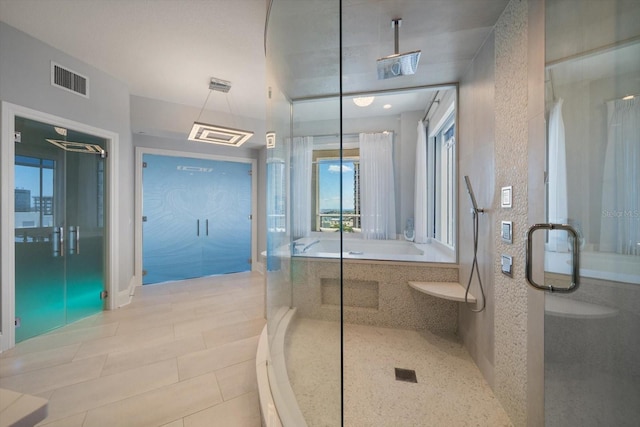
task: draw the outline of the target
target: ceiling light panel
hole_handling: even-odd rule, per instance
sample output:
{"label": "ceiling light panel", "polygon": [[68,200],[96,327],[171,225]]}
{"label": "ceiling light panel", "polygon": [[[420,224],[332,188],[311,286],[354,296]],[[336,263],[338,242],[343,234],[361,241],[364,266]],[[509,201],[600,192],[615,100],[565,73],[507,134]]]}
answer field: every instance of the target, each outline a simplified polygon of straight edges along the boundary
{"label": "ceiling light panel", "polygon": [[253,134],[253,132],[218,126],[203,123],[195,122],[189,135],[188,139],[193,141],[217,144],[236,147],[240,146],[250,138]]}

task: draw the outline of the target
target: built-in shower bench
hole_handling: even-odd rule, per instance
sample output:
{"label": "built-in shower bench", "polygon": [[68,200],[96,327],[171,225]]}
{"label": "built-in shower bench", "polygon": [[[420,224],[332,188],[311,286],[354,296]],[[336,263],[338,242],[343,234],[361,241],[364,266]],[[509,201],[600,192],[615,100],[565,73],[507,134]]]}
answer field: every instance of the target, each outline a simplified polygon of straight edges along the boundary
{"label": "built-in shower bench", "polygon": [[[456,282],[426,282],[408,281],[409,286],[418,291],[435,297],[460,302],[465,302],[465,293],[466,289],[460,284]],[[475,303],[476,299],[470,292],[467,296],[467,301],[470,303]]]}

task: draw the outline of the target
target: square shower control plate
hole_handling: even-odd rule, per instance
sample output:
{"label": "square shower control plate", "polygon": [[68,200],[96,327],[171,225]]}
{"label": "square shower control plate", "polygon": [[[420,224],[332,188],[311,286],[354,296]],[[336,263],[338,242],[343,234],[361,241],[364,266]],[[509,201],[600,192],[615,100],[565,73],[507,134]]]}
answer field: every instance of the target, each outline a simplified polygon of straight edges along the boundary
{"label": "square shower control plate", "polygon": [[501,190],[501,207],[504,208],[511,208],[512,206],[512,196],[513,190],[512,186],[508,186],[506,187],[502,187]]}
{"label": "square shower control plate", "polygon": [[501,272],[506,275],[510,277],[513,277],[512,263],[512,257],[508,255],[502,254],[501,257]]}
{"label": "square shower control plate", "polygon": [[502,241],[506,243],[511,244],[513,243],[513,225],[512,221],[502,221],[501,224],[501,235]]}

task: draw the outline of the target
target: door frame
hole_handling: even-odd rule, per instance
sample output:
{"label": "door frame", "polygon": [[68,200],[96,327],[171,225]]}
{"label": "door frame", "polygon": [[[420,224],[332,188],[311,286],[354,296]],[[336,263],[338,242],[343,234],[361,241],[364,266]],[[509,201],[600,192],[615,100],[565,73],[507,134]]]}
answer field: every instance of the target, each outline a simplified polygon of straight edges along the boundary
{"label": "door frame", "polygon": [[0,177],[0,253],[1,257],[0,276],[1,285],[0,294],[1,303],[0,332],[0,352],[15,346],[15,280],[14,203],[13,190],[15,183],[14,171],[15,151],[14,143],[15,121],[16,116],[64,127],[100,137],[106,140],[107,150],[107,172],[105,178],[105,288],[108,292],[107,309],[115,309],[118,292],[116,285],[119,272],[117,258],[119,246],[118,231],[118,201],[116,197],[119,179],[118,163],[116,163],[119,137],[117,133],[15,104],[3,101],[1,105],[0,166],[2,173]]}
{"label": "door frame", "polygon": [[210,160],[227,161],[231,162],[251,164],[251,175],[252,179],[251,198],[251,213],[252,217],[251,228],[251,258],[252,262],[251,271],[259,271],[257,251],[257,159],[219,155],[188,152],[174,150],[160,149],[144,147],[135,147],[135,216],[134,225],[135,229],[134,248],[135,266],[134,264],[135,278],[135,286],[142,286],[143,258],[143,227],[142,223],[143,209],[143,190],[142,186],[143,174],[143,157],[145,154],[192,158]]}

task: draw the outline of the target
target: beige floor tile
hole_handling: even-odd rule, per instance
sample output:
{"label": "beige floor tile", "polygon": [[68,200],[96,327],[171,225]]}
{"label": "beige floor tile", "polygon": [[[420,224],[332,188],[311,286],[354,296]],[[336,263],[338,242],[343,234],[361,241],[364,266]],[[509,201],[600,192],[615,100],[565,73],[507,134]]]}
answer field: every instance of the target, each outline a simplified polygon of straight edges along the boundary
{"label": "beige floor tile", "polygon": [[128,351],[109,354],[101,375],[105,376],[165,360],[178,357],[187,354],[205,349],[205,344],[202,336],[198,335],[164,343],[132,351]]}
{"label": "beige floor tile", "polygon": [[96,357],[88,358],[84,360],[71,362],[24,373],[8,377],[4,377],[0,378],[0,387],[33,395],[40,394],[55,389],[86,381],[94,378],[98,378],[107,356],[102,355]]}
{"label": "beige floor tile", "polygon": [[51,422],[48,422],[46,419],[37,425],[39,427],[82,427],[86,416],[86,412],[83,412],[66,418]]}
{"label": "beige floor tile", "polygon": [[258,336],[256,336],[223,345],[183,356],[178,358],[178,367],[181,379],[185,379],[200,375],[242,362],[254,359],[257,351]]}
{"label": "beige floor tile", "polygon": [[220,403],[222,399],[214,374],[207,374],[166,387],[129,398],[89,411],[83,427],[123,426],[147,427],[154,427],[162,425]]}
{"label": "beige floor tile", "polygon": [[80,359],[97,355],[133,350],[169,342],[173,340],[173,327],[170,325],[124,334],[121,334],[105,338],[89,341],[82,344],[75,357],[74,360]]}
{"label": "beige floor tile", "polygon": [[257,390],[257,379],[255,358],[250,360],[215,371],[219,386],[224,400],[227,401],[247,393]]}
{"label": "beige floor tile", "polygon": [[65,347],[70,345],[111,336],[115,334],[118,328],[118,322],[70,331],[59,331],[54,334],[48,334],[29,339],[20,343],[14,348],[3,353],[0,357],[11,357],[39,351],[49,350],[51,349]]}
{"label": "beige floor tile", "polygon": [[[263,319],[252,318],[264,300],[264,277],[255,273],[239,273],[136,288],[132,303],[116,310],[103,312],[39,337],[19,343],[16,348],[0,354],[0,379],[41,392],[32,394],[49,400],[49,417],[39,425],[50,427],[80,427],[88,419],[88,425],[122,426],[185,427],[184,418],[224,404],[219,410],[224,417],[244,396],[223,403],[215,371],[221,377],[227,399],[243,390],[255,389],[249,379],[257,345],[257,336],[265,323]],[[245,425],[241,418],[238,422],[227,419],[226,426]],[[179,382],[177,357],[180,359],[181,373],[185,381]],[[177,339],[173,329],[176,323],[179,331]],[[240,376],[234,380],[232,376],[236,369]]]}
{"label": "beige floor tile", "polygon": [[261,304],[254,305],[250,305],[242,309],[242,312],[250,319],[265,319],[265,310],[264,303],[259,303]]}
{"label": "beige floor tile", "polygon": [[218,313],[200,318],[199,319],[176,323],[174,326],[175,337],[179,338],[201,333],[225,325],[229,325],[248,320],[246,316],[241,311],[234,311],[226,313]]}
{"label": "beige floor tile", "polygon": [[81,343],[78,343],[63,347],[24,354],[15,356],[2,358],[0,360],[0,378],[6,377],[31,371],[70,362],[79,348]]}
{"label": "beige floor tile", "polygon": [[259,399],[256,391],[238,397],[184,418],[184,427],[260,427],[261,423],[259,407]]}
{"label": "beige floor tile", "polygon": [[135,369],[62,388],[56,390],[49,401],[49,419],[58,419],[105,405],[178,382],[176,363],[174,359],[145,366]]}
{"label": "beige floor tile", "polygon": [[202,335],[208,348],[224,344],[246,338],[252,337],[260,334],[266,322],[264,319],[254,319],[240,322],[231,325],[221,326],[203,333]]}

